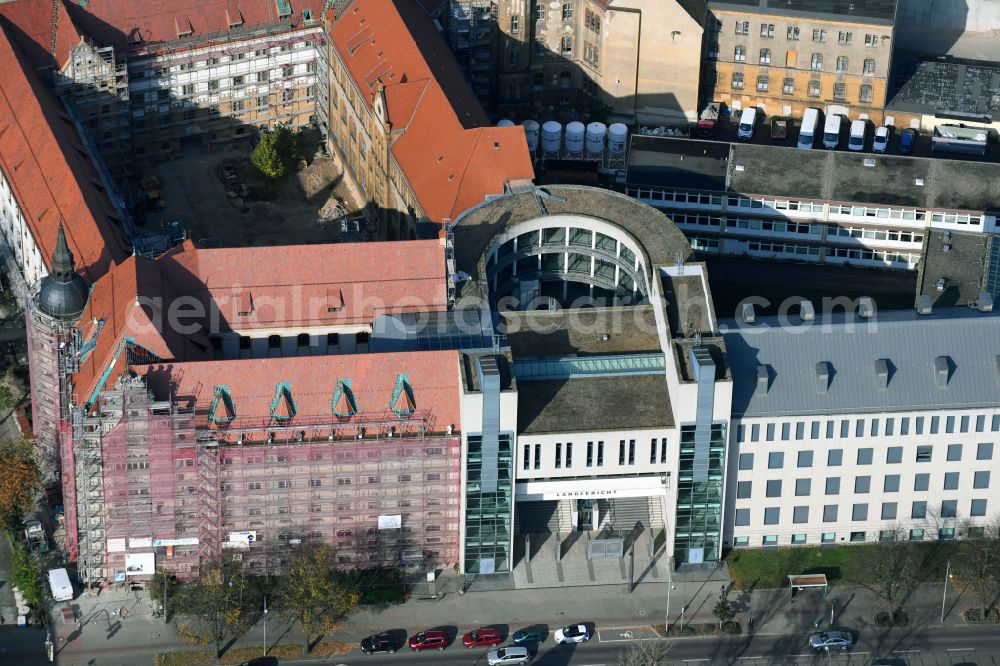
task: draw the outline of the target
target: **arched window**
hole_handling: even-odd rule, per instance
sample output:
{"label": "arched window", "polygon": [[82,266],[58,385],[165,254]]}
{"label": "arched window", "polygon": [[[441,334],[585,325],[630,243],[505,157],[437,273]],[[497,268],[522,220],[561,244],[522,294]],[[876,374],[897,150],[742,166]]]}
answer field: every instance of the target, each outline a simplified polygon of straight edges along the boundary
{"label": "arched window", "polygon": [[873,87],[868,84],[864,84],[860,86],[860,93],[859,98],[861,102],[871,102],[873,98]]}
{"label": "arched window", "polygon": [[836,64],[836,72],[846,72],[848,69],[848,64],[849,62],[847,56],[838,56]]}
{"label": "arched window", "polygon": [[281,339],[279,335],[270,335],[268,338],[268,349],[276,349],[280,348],[281,344]]}
{"label": "arched window", "polygon": [[573,38],[570,36],[562,36],[560,43],[560,52],[565,55],[567,54],[571,54],[573,49]]}

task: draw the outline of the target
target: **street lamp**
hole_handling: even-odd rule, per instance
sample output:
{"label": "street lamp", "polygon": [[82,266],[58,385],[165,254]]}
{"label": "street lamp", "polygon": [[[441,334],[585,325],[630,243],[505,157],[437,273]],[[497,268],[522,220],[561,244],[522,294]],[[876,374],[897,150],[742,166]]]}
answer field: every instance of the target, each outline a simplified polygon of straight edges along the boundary
{"label": "street lamp", "polygon": [[942,601],[941,616],[940,620],[942,624],[944,622],[946,601],[947,594],[948,588],[948,583],[951,577],[950,570],[950,560],[948,560],[946,568],[946,574],[944,584],[944,588]]}
{"label": "street lamp", "polygon": [[54,645],[51,639],[51,634],[48,625],[46,627],[46,638],[44,643],[46,651],[47,658],[49,662],[54,662]]}
{"label": "street lamp", "polygon": [[267,650],[266,626],[266,621],[268,612],[266,600],[266,595],[264,596],[263,619],[263,631],[264,629],[263,638],[263,656],[266,656]]}
{"label": "street lamp", "polygon": [[667,604],[665,622],[665,631],[669,631],[671,608],[671,591],[675,589],[675,586],[672,581],[672,556],[668,558],[668,579]]}

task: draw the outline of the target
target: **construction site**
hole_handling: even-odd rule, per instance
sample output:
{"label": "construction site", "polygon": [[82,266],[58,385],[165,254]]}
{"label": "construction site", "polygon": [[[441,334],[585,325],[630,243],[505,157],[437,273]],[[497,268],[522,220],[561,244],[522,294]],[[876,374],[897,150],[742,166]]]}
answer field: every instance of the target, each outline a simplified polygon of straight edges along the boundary
{"label": "construction site", "polygon": [[[353,418],[297,415],[266,420],[227,418],[226,399],[219,394],[210,414],[180,408],[169,400],[156,400],[141,378],[131,377],[102,393],[88,411],[77,408],[62,427],[63,491],[77,500],[67,504],[67,548],[78,563],[80,580],[87,584],[113,581],[116,573],[127,571],[129,557],[157,552],[156,566],[185,578],[197,575],[199,563],[235,549],[252,572],[269,575],[283,570],[291,547],[311,543],[333,543],[344,567],[407,566],[455,562],[458,556],[460,457],[460,437],[425,435],[423,415],[366,414]],[[130,573],[130,578],[144,580],[146,571]]]}

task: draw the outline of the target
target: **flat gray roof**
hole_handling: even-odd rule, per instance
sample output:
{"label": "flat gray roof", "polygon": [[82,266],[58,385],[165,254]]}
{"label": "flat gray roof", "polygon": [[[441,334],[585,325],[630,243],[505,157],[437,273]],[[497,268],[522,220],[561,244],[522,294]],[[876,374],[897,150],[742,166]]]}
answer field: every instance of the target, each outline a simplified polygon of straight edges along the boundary
{"label": "flat gray roof", "polygon": [[[733,376],[733,417],[805,416],[938,409],[987,408],[1000,406],[1000,360],[1000,312],[984,313],[962,307],[935,309],[931,316],[918,315],[915,310],[879,312],[871,321],[843,314],[818,316],[812,325],[799,329],[780,325],[777,317],[758,318],[757,323],[741,328],[734,320],[725,321],[723,331]],[[947,357],[943,363],[950,370],[946,384],[940,385],[934,369],[937,357]],[[820,389],[816,366],[826,362],[830,379],[825,393]],[[875,365],[884,359],[889,370],[887,387],[880,388]],[[757,366],[767,366],[769,389],[758,389]]]}
{"label": "flat gray roof", "polygon": [[550,311],[507,311],[500,315],[511,350],[517,359],[652,352],[661,352],[652,305],[639,305],[613,308],[590,308]]}
{"label": "flat gray roof", "polygon": [[[990,245],[996,238],[990,234],[931,230],[925,234],[924,253],[918,269],[917,295],[929,295],[936,307],[948,307],[976,302],[983,289],[990,260]],[[936,286],[943,277],[946,281],[945,288],[939,291]]]}
{"label": "flat gray roof", "polygon": [[873,23],[891,25],[895,22],[896,12],[896,0],[794,0],[726,0],[718,2],[712,1],[708,3],[710,9],[721,9],[733,11],[741,11],[793,17],[808,17],[834,21]]}
{"label": "flat gray roof", "polygon": [[[1000,179],[1000,163],[857,153],[767,145],[734,144],[665,137],[642,137],[646,140],[632,145],[639,153],[630,156],[630,162],[638,160],[644,166],[635,172],[629,168],[628,183],[643,185],[664,185],[688,189],[705,189],[751,195],[812,199],[891,206],[979,211],[1000,208],[1000,190],[994,186]],[[690,153],[703,154],[699,159],[688,159]],[[723,156],[721,146],[728,146],[728,155]],[[662,179],[655,176],[658,168],[662,170]],[[875,166],[864,166],[869,159]]]}
{"label": "flat gray roof", "polygon": [[995,62],[983,62],[960,60],[921,60],[902,57],[894,61],[890,87],[890,100],[887,105],[887,111],[898,111],[955,118],[960,120],[987,117],[993,120],[1000,119],[1000,66]]}
{"label": "flat gray roof", "polygon": [[674,422],[665,377],[660,374],[584,378],[564,380],[522,381],[518,383],[518,429],[522,435],[570,432],[628,430],[642,428],[672,427]]}

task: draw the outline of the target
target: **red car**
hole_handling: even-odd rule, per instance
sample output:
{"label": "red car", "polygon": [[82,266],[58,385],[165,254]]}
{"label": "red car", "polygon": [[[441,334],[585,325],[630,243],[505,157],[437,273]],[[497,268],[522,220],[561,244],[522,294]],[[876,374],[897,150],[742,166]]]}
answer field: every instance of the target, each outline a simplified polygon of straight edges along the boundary
{"label": "red car", "polygon": [[462,639],[464,646],[468,648],[481,647],[490,647],[498,645],[502,642],[501,634],[496,630],[491,628],[481,628],[465,634]]}
{"label": "red car", "polygon": [[411,650],[418,651],[429,649],[433,649],[444,650],[447,646],[447,637],[445,633],[441,631],[435,631],[426,631],[416,634],[409,639],[409,646]]}

